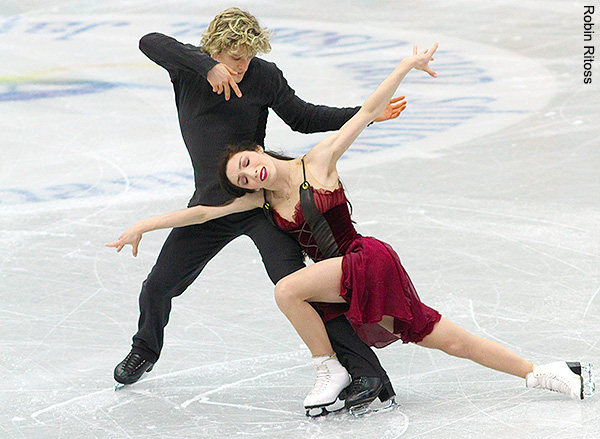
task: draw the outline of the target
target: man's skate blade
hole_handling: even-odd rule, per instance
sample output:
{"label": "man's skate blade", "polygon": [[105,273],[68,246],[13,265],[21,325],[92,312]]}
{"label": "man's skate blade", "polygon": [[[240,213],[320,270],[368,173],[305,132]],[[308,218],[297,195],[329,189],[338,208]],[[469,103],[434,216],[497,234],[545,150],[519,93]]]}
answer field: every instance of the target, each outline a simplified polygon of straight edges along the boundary
{"label": "man's skate blade", "polygon": [[130,383],[122,383],[118,381],[115,382],[114,390],[117,391],[118,391],[124,388],[125,387],[130,386],[139,382],[140,382],[145,374],[145,372],[139,379]]}
{"label": "man's skate blade", "polygon": [[337,415],[347,413],[356,418],[358,418],[376,413],[384,412],[392,410],[398,406],[393,397],[381,404],[377,403],[361,404],[347,408],[342,404],[337,403],[327,406],[316,407],[306,410],[306,416],[312,418],[318,418],[330,415]]}
{"label": "man's skate blade", "polygon": [[360,417],[365,415],[371,412],[371,408],[370,407],[373,402],[377,398],[375,397],[367,399],[358,403],[346,408],[350,414],[356,417]]}
{"label": "man's skate blade", "polygon": [[348,409],[349,413],[355,417],[360,417],[368,415],[372,413],[376,413],[391,410],[398,406],[396,402],[395,403],[395,398],[392,397],[381,404],[373,403],[356,405]]}
{"label": "man's skate blade", "polygon": [[352,416],[357,417],[362,417],[372,412],[368,404],[364,403],[366,404],[361,404],[353,406],[348,409],[348,411]]}

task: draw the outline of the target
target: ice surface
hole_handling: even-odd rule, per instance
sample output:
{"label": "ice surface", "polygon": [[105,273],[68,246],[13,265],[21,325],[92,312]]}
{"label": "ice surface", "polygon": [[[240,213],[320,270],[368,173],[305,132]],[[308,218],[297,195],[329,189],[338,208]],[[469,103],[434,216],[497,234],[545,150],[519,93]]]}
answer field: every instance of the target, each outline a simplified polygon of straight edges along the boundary
{"label": "ice surface", "polygon": [[[175,300],[162,357],[150,374],[137,384],[113,392],[112,369],[126,354],[137,323],[137,294],[168,232],[154,232],[143,239],[138,259],[125,252],[117,255],[103,246],[137,219],[185,206],[192,190],[191,168],[179,132],[168,74],[148,61],[137,48],[138,37],[153,30],[168,33],[185,42],[197,43],[204,25],[230,2],[5,0],[0,7],[0,244],[0,438],[288,438],[411,437],[546,438],[599,437],[599,399],[576,402],[559,395],[524,388],[524,381],[412,345],[397,345],[377,351],[396,388],[398,409],[358,419],[342,416],[311,420],[304,417],[301,403],[313,380],[308,352],[276,306],[258,253],[248,239],[238,239],[215,258],[185,294]],[[439,40],[436,80],[412,72],[398,92],[408,96],[408,110],[396,121],[369,127],[340,166],[361,233],[382,238],[396,248],[424,301],[473,333],[502,342],[533,362],[586,359],[600,366],[600,98],[600,72],[594,63],[592,84],[583,84],[583,3],[559,1],[449,2],[280,1],[238,1],[277,32],[268,59],[277,62],[302,99],[333,105],[358,105],[414,43],[424,47]],[[322,136],[293,133],[272,114],[267,145],[294,154],[302,153]]]}

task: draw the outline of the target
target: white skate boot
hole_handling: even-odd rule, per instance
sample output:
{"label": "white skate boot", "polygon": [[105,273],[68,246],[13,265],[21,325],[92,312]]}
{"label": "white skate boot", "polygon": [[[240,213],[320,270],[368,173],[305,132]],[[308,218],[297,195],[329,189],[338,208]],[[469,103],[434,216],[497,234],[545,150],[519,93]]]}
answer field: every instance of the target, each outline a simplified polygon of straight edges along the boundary
{"label": "white skate boot", "polygon": [[528,373],[526,377],[526,386],[530,388],[540,388],[565,394],[574,399],[582,399],[591,397],[594,393],[595,387],[593,377],[591,364],[582,364],[578,362],[556,362],[535,367],[533,372]]}
{"label": "white skate boot", "polygon": [[318,357],[313,357],[313,362],[316,368],[317,377],[312,389],[304,400],[304,406],[306,410],[306,415],[312,417],[319,416],[327,411],[323,409],[320,414],[310,414],[311,409],[319,408],[323,408],[332,404],[336,401],[340,392],[350,384],[350,379],[346,370],[339,362],[335,356],[322,356]]}

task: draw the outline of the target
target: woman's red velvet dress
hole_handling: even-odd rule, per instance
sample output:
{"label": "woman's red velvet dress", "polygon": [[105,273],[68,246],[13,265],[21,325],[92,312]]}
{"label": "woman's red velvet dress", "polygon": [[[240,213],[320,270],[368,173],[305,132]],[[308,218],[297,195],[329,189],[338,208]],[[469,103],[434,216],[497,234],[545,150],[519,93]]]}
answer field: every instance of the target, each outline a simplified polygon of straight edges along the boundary
{"label": "woman's red velvet dress", "polygon": [[[342,275],[340,295],[348,303],[344,304],[318,304],[319,309],[323,311],[323,319],[327,321],[344,313],[361,339],[370,346],[383,347],[399,338],[387,331],[377,323],[385,315],[394,317],[394,332],[405,342],[418,342],[431,332],[441,316],[438,312],[422,303],[408,275],[402,266],[399,257],[389,245],[372,237],[364,237],[357,233],[352,222],[344,189],[341,187],[333,191],[312,188],[316,205],[329,224],[343,258],[342,263]],[[300,203],[297,204],[292,221],[288,221],[273,210],[273,218],[278,227],[294,235],[309,257],[316,262],[324,259],[304,218]]]}

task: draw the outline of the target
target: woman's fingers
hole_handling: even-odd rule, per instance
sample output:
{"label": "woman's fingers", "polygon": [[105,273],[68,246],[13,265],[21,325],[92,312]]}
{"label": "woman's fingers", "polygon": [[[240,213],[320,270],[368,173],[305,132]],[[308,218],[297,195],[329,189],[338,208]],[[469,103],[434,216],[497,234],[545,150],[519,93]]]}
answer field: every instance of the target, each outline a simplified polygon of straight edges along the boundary
{"label": "woman's fingers", "polygon": [[116,248],[117,252],[120,252],[123,248],[125,244],[122,244],[121,241],[114,241],[116,242],[106,243],[105,246],[109,247]]}
{"label": "woman's fingers", "polygon": [[[420,53],[424,55],[429,55],[430,57],[434,57],[433,56],[437,50],[439,44],[437,41],[432,47],[431,49],[425,49]],[[413,55],[417,55],[418,53],[417,46],[416,44],[413,48]]]}
{"label": "woman's fingers", "polygon": [[433,77],[437,77],[437,73],[434,71],[428,66],[423,70],[427,73]]}
{"label": "woman's fingers", "polygon": [[430,54],[430,56],[433,56],[437,49],[439,45],[439,44],[437,41],[432,48]]}

